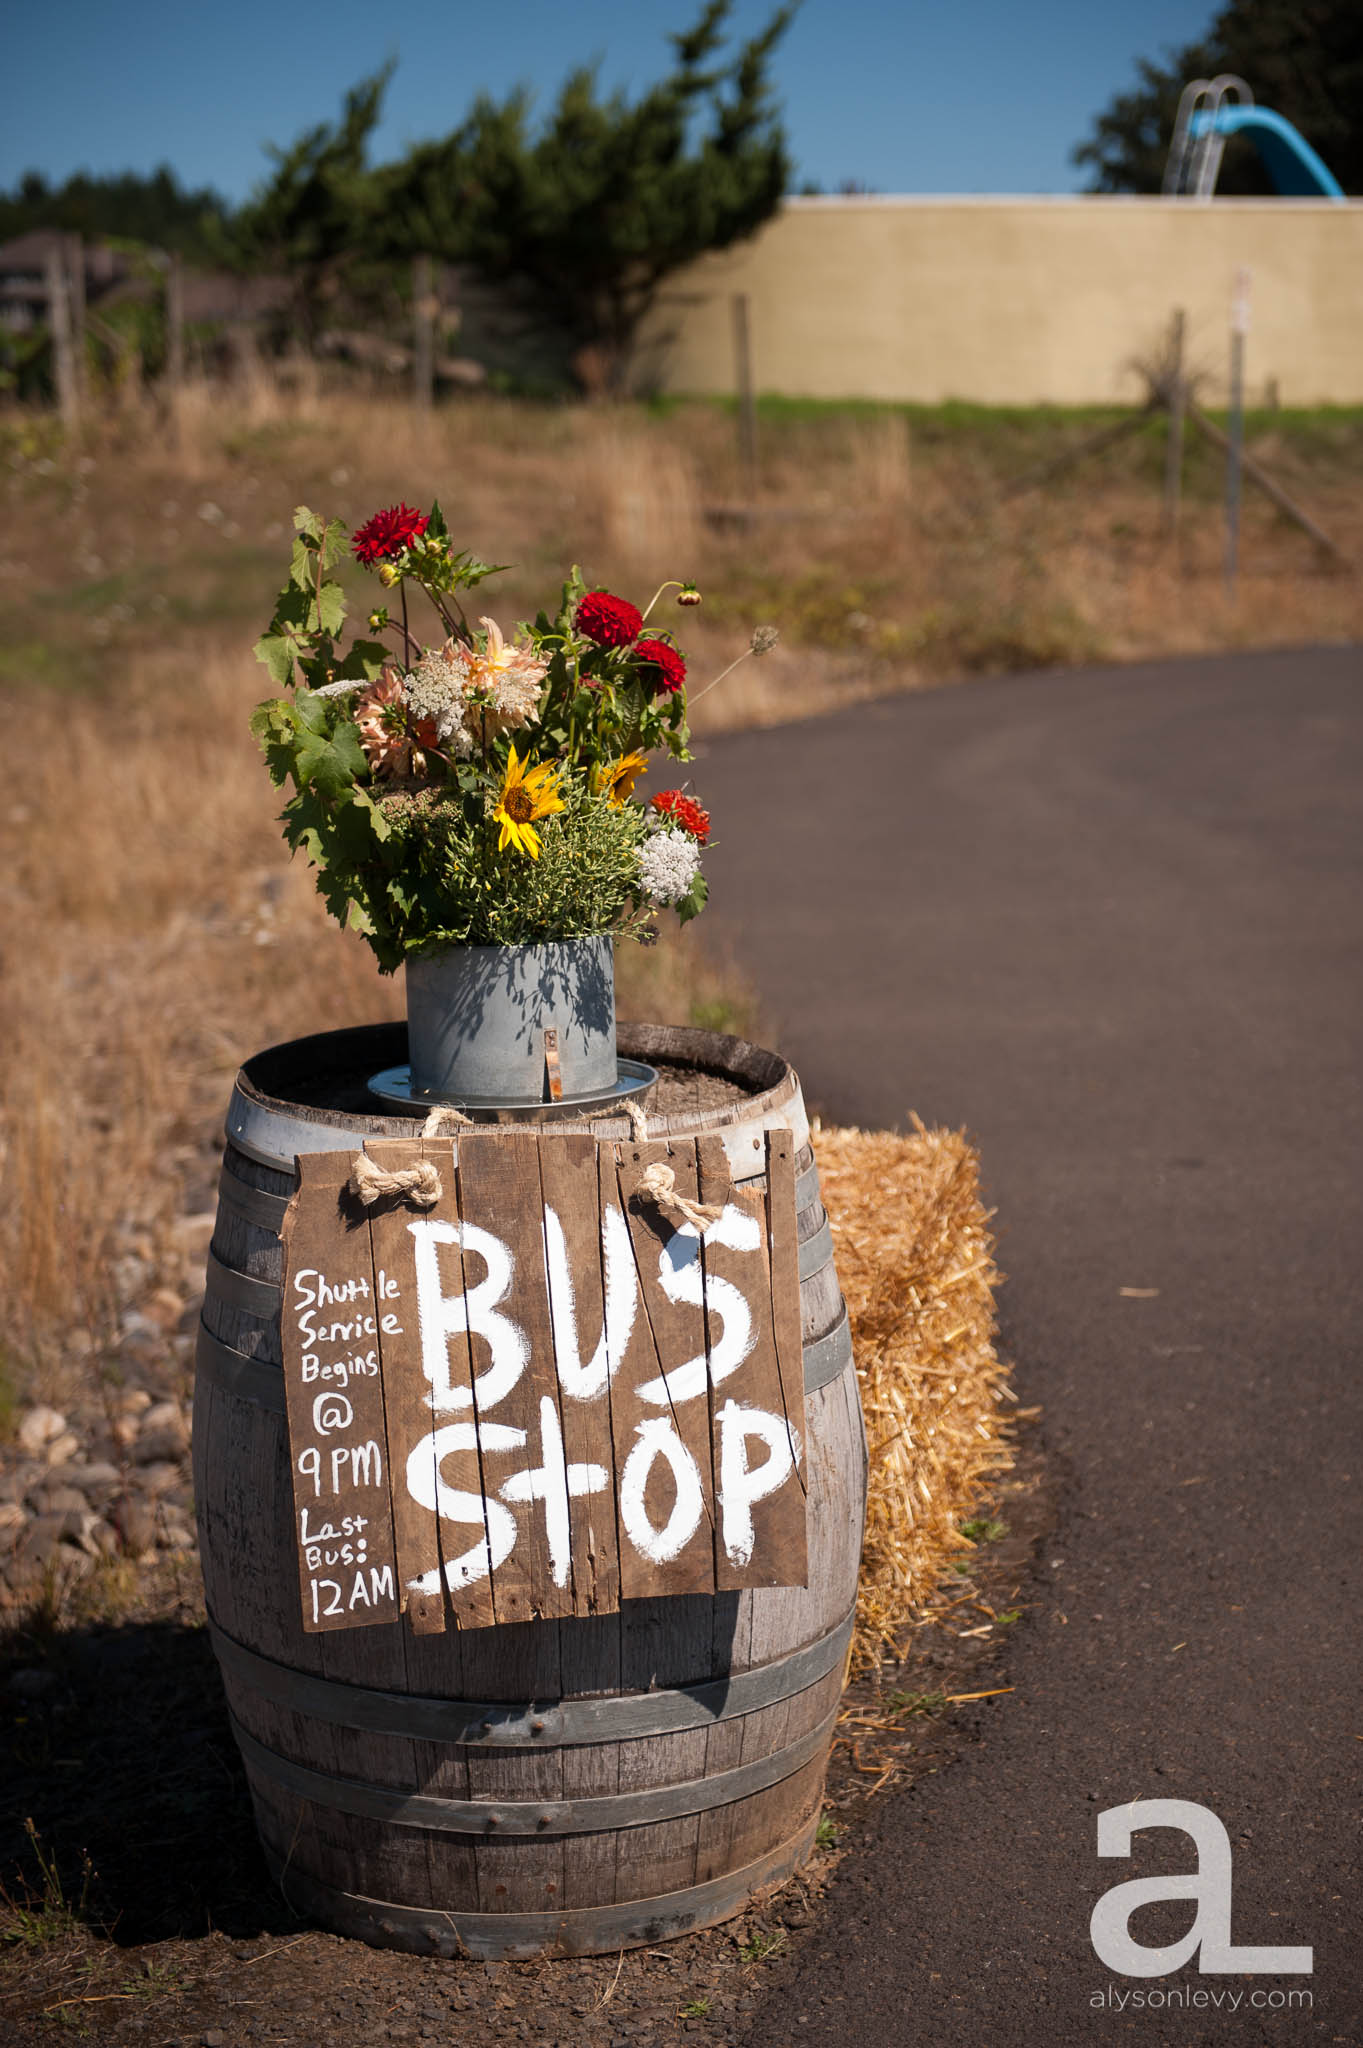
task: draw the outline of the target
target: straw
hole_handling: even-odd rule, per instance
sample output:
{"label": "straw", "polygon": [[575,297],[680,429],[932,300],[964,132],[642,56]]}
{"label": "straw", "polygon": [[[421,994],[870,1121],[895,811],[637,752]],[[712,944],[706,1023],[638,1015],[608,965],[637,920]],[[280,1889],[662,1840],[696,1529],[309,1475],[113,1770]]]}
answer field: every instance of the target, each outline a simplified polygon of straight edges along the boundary
{"label": "straw", "polygon": [[907,1633],[930,1615],[944,1572],[970,1545],[959,1529],[1013,1460],[1007,1406],[1014,1399],[996,1351],[995,1289],[1001,1282],[979,1186],[979,1157],[962,1133],[926,1129],[916,1117],[910,1135],[815,1126],[814,1143],[824,1203],[833,1229],[838,1271],[848,1307],[870,1456],[867,1518],[850,1671],[856,1677],[903,1655]]}

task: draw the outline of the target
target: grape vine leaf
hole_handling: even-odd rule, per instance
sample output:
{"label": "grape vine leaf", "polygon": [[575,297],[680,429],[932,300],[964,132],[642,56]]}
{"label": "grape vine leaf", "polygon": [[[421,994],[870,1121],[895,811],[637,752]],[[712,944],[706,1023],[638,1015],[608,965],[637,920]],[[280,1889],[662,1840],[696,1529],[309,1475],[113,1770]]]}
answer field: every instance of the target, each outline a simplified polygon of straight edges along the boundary
{"label": "grape vine leaf", "polygon": [[309,786],[323,796],[333,798],[349,792],[359,776],[366,772],[367,763],[358,731],[338,707],[337,701],[300,689],[293,707],[297,732],[292,773],[299,788]]}

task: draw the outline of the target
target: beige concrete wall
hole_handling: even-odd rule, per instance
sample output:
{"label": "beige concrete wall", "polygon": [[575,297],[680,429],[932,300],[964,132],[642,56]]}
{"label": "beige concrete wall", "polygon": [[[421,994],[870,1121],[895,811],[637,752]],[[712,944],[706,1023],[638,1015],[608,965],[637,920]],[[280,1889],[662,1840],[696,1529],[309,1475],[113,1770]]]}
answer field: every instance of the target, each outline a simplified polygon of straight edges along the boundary
{"label": "beige concrete wall", "polygon": [[1283,404],[1363,403],[1363,204],[1305,200],[1219,200],[1212,203],[1097,196],[1060,198],[850,198],[793,200],[752,242],[702,260],[673,282],[647,328],[639,369],[673,392],[716,393],[734,390],[731,297],[749,294],[755,383],[762,393],[934,402],[953,397],[992,403],[1098,403],[1136,399],[1143,390],[1129,359],[1156,348],[1176,305],[1187,311],[1191,361],[1211,373],[1210,398],[1224,392],[1230,296],[1237,266],[1252,270],[1252,318],[1246,372],[1252,401],[1275,379]]}

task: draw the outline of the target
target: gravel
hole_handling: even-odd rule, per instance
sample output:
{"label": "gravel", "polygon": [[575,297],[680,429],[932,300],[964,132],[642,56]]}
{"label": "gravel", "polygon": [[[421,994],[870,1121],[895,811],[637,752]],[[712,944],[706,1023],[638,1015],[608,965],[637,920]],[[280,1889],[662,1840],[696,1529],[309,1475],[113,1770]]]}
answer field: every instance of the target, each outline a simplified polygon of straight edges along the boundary
{"label": "gravel", "polygon": [[[204,1253],[213,1224],[212,1212],[199,1208],[153,1227],[125,1218],[114,1234],[124,1249],[110,1264],[113,1307],[102,1330],[76,1326],[61,1337],[62,1364],[47,1375],[47,1388],[60,1387],[59,1398],[33,1398],[15,1413],[9,1435],[0,1442],[0,1619],[22,1615],[53,1579],[68,1588],[88,1578],[101,1560],[190,1554],[195,1547],[190,1468],[190,1424],[194,1334],[202,1298]],[[204,1158],[205,1177],[217,1167]]]}

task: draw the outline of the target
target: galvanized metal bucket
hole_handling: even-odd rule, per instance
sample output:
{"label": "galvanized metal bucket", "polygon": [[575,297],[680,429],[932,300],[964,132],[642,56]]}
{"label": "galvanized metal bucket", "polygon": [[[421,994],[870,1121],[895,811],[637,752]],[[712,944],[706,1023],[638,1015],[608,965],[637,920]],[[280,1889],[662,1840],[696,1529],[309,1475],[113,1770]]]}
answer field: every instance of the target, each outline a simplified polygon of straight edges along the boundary
{"label": "galvanized metal bucket", "polygon": [[608,935],[522,946],[451,948],[410,957],[405,964],[412,1095],[476,1105],[539,1104],[560,1090],[564,1100],[614,1091],[617,1083],[613,941]]}

